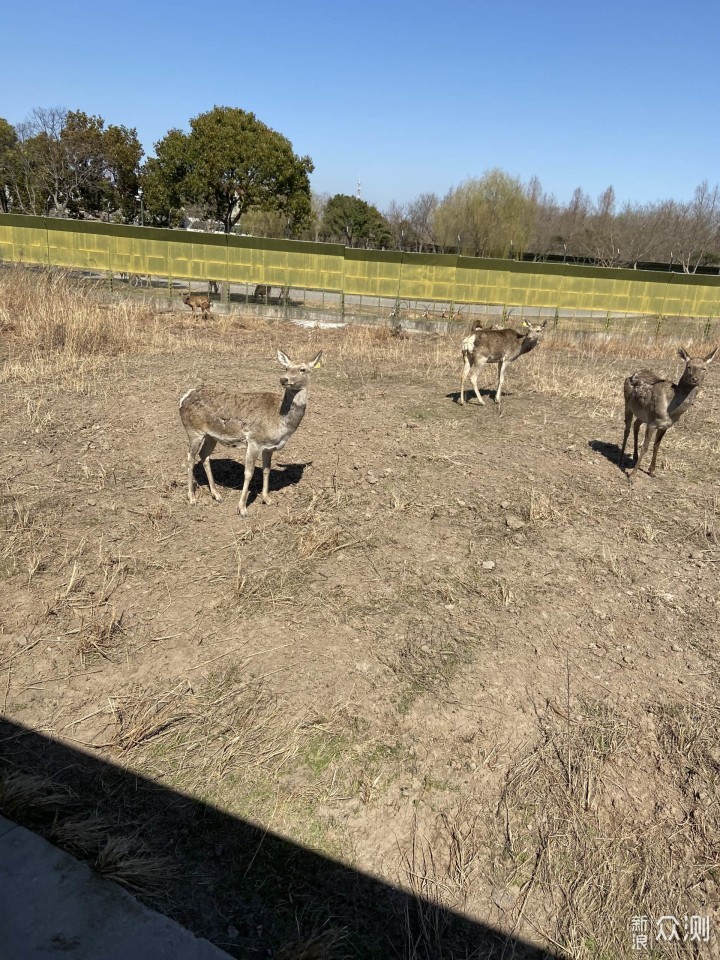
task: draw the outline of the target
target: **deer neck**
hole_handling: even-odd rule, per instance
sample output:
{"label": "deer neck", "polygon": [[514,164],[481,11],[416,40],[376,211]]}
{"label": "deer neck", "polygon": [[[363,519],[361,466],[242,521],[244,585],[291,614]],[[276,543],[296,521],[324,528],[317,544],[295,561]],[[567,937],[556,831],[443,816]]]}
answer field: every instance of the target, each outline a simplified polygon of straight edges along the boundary
{"label": "deer neck", "polygon": [[307,402],[307,387],[304,387],[297,391],[285,390],[281,403],[280,412],[280,418],[289,430],[293,431],[298,427],[305,413]]}
{"label": "deer neck", "polygon": [[692,386],[686,383],[681,379],[678,385],[672,384],[672,395],[667,410],[668,414],[673,420],[678,418],[694,403],[699,391],[699,386]]}
{"label": "deer neck", "polygon": [[520,355],[529,352],[537,346],[538,341],[529,339],[526,337],[521,341],[520,348]]}

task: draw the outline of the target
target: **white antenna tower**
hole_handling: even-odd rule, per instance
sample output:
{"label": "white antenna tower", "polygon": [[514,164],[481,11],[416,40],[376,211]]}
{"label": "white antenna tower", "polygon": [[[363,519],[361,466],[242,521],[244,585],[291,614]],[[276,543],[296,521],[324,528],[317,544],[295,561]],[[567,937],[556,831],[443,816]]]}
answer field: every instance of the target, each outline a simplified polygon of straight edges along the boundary
{"label": "white antenna tower", "polygon": [[361,182],[359,178],[358,177],[357,186],[357,198],[361,200]]}

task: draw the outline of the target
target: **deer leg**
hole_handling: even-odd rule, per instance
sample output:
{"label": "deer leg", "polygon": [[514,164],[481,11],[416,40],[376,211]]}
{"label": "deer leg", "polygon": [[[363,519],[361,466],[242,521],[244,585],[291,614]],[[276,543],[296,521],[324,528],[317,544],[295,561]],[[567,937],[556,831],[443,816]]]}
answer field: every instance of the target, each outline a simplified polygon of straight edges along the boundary
{"label": "deer leg", "polygon": [[470,373],[471,365],[468,355],[464,355],[464,361],[461,382],[461,386],[459,403],[464,406],[465,402],[465,398],[464,394],[465,388],[465,384],[469,371]]}
{"label": "deer leg", "polygon": [[476,396],[480,404],[484,406],[484,402],[478,388],[478,378],[480,373],[480,369],[485,365],[486,361],[477,362],[473,367],[470,375],[470,379]]}
{"label": "deer leg", "polygon": [[267,505],[273,504],[269,496],[269,483],[271,466],[272,450],[263,450],[262,453],[263,475],[262,498],[263,502]]}
{"label": "deer leg", "polygon": [[636,465],[638,458],[638,445],[639,433],[641,422],[639,419],[636,419],[633,426],[634,436],[634,449],[633,460]]}
{"label": "deer leg", "polygon": [[644,436],[642,447],[636,460],[635,466],[629,476],[630,481],[633,479],[648,448],[650,436],[652,428],[647,424]]}
{"label": "deer leg", "polygon": [[501,360],[498,366],[498,386],[496,392],[495,398],[495,403],[500,403],[502,389],[507,361]]}
{"label": "deer leg", "polygon": [[197,503],[197,485],[194,476],[194,461],[203,446],[205,439],[205,435],[201,433],[193,433],[189,438],[189,444],[187,456],[188,480],[188,496],[189,502],[193,505]]}
{"label": "deer leg", "polygon": [[215,485],[211,467],[210,455],[215,447],[217,442],[213,437],[206,436],[199,452],[199,457],[203,465],[210,489],[211,495],[216,502],[220,503],[223,499]]}
{"label": "deer leg", "polygon": [[254,472],[258,451],[254,445],[249,443],[246,454],[243,486],[240,499],[238,506],[238,512],[243,518],[247,516],[247,509],[246,505],[250,483]]}
{"label": "deer leg", "polygon": [[620,458],[620,463],[621,469],[624,465],[626,447],[632,423],[633,417],[632,411],[628,409],[625,414],[625,426],[623,438],[622,447]]}
{"label": "deer leg", "polygon": [[658,428],[656,431],[655,441],[654,442],[652,458],[649,470],[649,475],[654,477],[655,473],[656,461],[659,445],[667,429]]}

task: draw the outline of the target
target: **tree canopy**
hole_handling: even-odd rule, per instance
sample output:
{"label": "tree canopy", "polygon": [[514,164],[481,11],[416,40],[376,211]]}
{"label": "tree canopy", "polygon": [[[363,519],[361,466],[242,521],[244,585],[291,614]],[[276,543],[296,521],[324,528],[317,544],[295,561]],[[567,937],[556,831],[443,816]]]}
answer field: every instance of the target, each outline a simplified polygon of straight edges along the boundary
{"label": "tree canopy", "polygon": [[329,199],[324,207],[322,226],[322,231],[327,239],[340,241],[347,246],[386,247],[392,242],[392,233],[386,220],[376,207],[357,197],[338,194]]}
{"label": "tree canopy", "polygon": [[479,178],[471,178],[449,192],[435,212],[436,233],[445,246],[456,247],[470,255],[502,257],[525,250],[532,231],[534,210],[521,181],[498,169],[493,169]]}
{"label": "tree canopy", "polygon": [[429,191],[406,203],[390,202],[384,212],[356,196],[311,193],[312,159],[295,155],[291,141],[242,109],[218,106],[189,120],[189,130],[172,129],[155,145],[157,153],[141,166],[144,152],[134,128],[106,123],[103,117],[63,108],[37,108],[16,125],[0,117],[0,211],[138,222],[138,191],[142,188],[147,222],[178,227],[191,216],[204,221],[206,229],[240,230],[265,236],[331,240],[349,245],[412,251],[460,252],[480,256],[576,259],[607,266],[665,263],[688,272],[720,264],[720,188],[703,181],[689,200],[665,199],[650,203],[619,202],[611,185],[594,200],[578,186],[565,204],[543,191],[536,176],[526,183],[501,169],[492,169],[452,187],[442,199]]}
{"label": "tree canopy", "polygon": [[147,162],[144,180],[148,210],[155,218],[169,220],[184,204],[196,204],[209,216],[222,223],[226,232],[230,232],[246,212],[254,208],[266,211],[277,211],[287,222],[288,232],[293,233],[306,224],[310,214],[310,174],[314,168],[310,157],[296,157],[289,140],[257,119],[254,114],[236,108],[216,107],[190,120],[190,133],[174,129],[155,145],[156,157]]}
{"label": "tree canopy", "polygon": [[53,108],[34,110],[27,119],[13,128],[5,121],[0,121],[0,176],[7,205],[24,213],[39,214],[53,213],[60,216],[117,215],[126,220],[134,216],[134,198],[138,184],[140,162],[143,152],[135,130],[113,125],[106,127],[103,118],[76,111]]}

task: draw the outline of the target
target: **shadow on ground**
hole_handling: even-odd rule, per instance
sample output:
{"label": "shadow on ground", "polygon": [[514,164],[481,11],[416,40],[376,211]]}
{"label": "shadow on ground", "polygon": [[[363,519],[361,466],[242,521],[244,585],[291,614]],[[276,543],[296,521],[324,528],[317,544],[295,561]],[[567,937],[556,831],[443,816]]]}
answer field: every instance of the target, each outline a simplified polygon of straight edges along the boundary
{"label": "shadow on ground", "polygon": [[[625,465],[620,462],[621,452],[621,447],[615,443],[610,443],[599,440],[590,440],[587,445],[595,452],[606,458],[610,462],[617,466],[623,472],[625,472]],[[626,459],[626,464],[633,461]]]}
{"label": "shadow on ground", "polygon": [[[496,391],[494,388],[479,388],[479,391],[486,403],[489,398],[492,402],[492,406],[499,406],[494,403]],[[473,390],[471,386],[465,390],[465,405],[480,406]],[[460,403],[460,390],[448,392],[445,396],[458,404]],[[501,399],[513,396],[512,391],[503,391]]]}
{"label": "shadow on ground", "polygon": [[[244,465],[236,460],[229,458],[211,458],[211,462],[214,479],[219,487],[237,491],[242,491],[244,476]],[[297,485],[302,479],[305,468],[311,464],[307,463],[294,463],[283,465],[273,463],[270,474],[269,487],[270,492],[277,492],[289,486]],[[262,489],[262,469],[256,467],[249,489],[250,493],[248,504],[252,503]],[[199,461],[194,464],[193,472],[195,480],[199,487],[208,486],[206,475],[202,465]]]}
{"label": "shadow on ground", "polygon": [[235,956],[245,958],[281,958],[288,960],[338,958],[413,958],[417,960],[478,960],[482,958],[547,960],[553,955],[359,872],[204,803],[66,745],[6,719],[0,718],[0,775],[24,775],[34,777],[37,791],[43,782],[57,802],[34,802],[30,796],[20,808],[17,802],[8,809],[0,789],[0,812],[21,824],[53,838],[63,817],[116,825],[115,834],[130,835],[148,852],[164,859],[163,884],[144,900]]}

